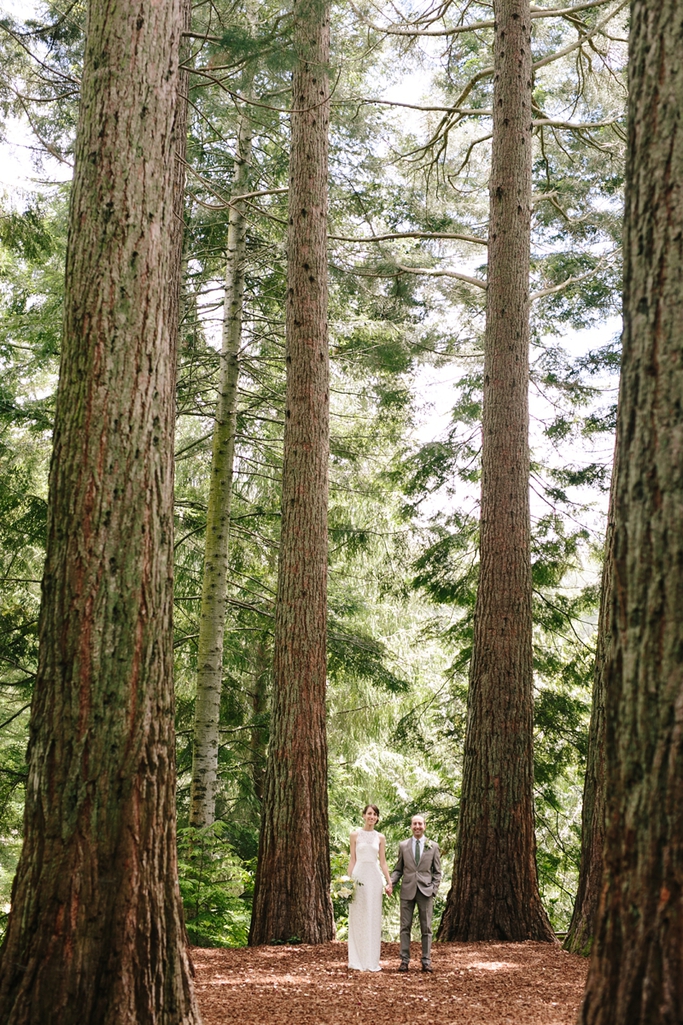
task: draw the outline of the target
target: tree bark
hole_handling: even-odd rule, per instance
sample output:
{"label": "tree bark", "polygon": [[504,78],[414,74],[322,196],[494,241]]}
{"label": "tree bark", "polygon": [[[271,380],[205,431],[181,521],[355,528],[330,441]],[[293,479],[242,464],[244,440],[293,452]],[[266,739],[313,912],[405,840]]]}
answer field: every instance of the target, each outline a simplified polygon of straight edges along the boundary
{"label": "tree bark", "polygon": [[77,1021],[83,1025],[173,1025],[199,1022],[186,952],[176,865],[172,643],[173,447],[179,244],[177,145],[184,126],[178,56],[186,7],[178,0],[160,0],[153,4],[89,5],[67,255],[64,334],[50,481],[47,549],[40,620],[40,654],[31,717],[24,836],[0,970],[0,1021],[5,1025],[47,1025]]}
{"label": "tree bark", "polygon": [[309,944],[329,941],[334,935],[330,885],[325,696],[326,678],[327,513],[329,434],[329,367],[327,333],[327,176],[329,109],[329,22],[327,4],[318,0],[297,0],[294,9],[294,44],[298,60],[293,74],[286,328],[287,375],[282,496],[282,523],[275,624],[272,723],[268,755],[250,945],[298,937]]}
{"label": "tree bark", "polygon": [[251,695],[253,725],[251,730],[249,743],[253,789],[255,797],[261,804],[264,794],[264,782],[267,753],[267,741],[268,731],[264,720],[268,710],[269,683],[272,667],[269,648],[264,636],[256,642],[254,660],[254,688]]}
{"label": "tree bark", "polygon": [[[223,669],[223,647],[225,630],[230,524],[237,414],[237,399],[239,375],[239,356],[242,334],[246,233],[245,207],[243,203],[234,203],[230,208],[228,222],[224,310],[220,379],[213,439],[197,661],[198,666],[190,808],[190,824],[198,828],[214,823],[218,774],[219,722]],[[240,117],[237,139],[232,194],[235,198],[247,191],[253,128],[247,112]]]}
{"label": "tree bark", "polygon": [[185,198],[187,142],[188,128],[189,70],[188,62],[189,54],[188,38],[185,34],[190,32],[192,21],[192,0],[180,0],[181,18],[181,36],[178,81],[178,98],[175,109],[173,127],[174,146],[176,155],[173,166],[173,207],[174,213],[170,235],[170,262],[169,273],[170,279],[168,316],[170,325],[175,327],[176,334],[175,353],[177,359],[181,330],[183,284],[186,274],[185,233]]}
{"label": "tree bark", "polygon": [[555,940],[539,896],[536,865],[533,802],[533,694],[528,421],[530,216],[531,210],[531,24],[529,0],[495,0],[494,86],[487,306],[484,371],[480,567],[469,690],[462,791],[453,881],[438,936],[444,940]]}
{"label": "tree bark", "polygon": [[610,614],[614,584],[613,559],[617,447],[615,447],[614,467],[611,485],[602,579],[587,761],[583,795],[581,856],[578,887],[572,918],[563,947],[568,951],[586,956],[590,953],[593,942],[602,882],[604,845],[606,824],[605,753],[605,671],[611,639]]}
{"label": "tree bark", "polygon": [[683,0],[634,0],[631,9],[629,76],[629,123],[625,219],[624,318],[614,549],[614,588],[610,612],[613,641],[606,665],[606,761],[608,826],[605,844],[605,877],[585,998],[579,1021],[587,1025],[670,1025],[681,1022],[683,1011],[683,602],[683,479],[681,472],[681,440],[683,436],[683,366],[681,360],[681,326],[683,322],[683,127],[683,65],[680,40],[683,29]]}

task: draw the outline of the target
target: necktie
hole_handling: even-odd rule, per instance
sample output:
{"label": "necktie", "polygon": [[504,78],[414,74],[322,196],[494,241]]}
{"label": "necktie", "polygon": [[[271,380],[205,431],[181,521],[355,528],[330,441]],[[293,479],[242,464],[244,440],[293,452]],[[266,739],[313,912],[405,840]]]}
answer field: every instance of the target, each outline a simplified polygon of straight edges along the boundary
{"label": "necktie", "polygon": [[421,855],[420,850],[420,840],[416,838],[415,843],[415,851],[414,856],[416,865],[419,865]]}

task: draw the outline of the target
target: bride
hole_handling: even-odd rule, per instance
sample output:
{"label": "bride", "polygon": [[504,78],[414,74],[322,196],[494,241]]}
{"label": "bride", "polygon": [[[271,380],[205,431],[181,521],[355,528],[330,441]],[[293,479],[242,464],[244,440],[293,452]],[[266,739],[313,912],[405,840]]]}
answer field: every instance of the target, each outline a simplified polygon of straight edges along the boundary
{"label": "bride", "polygon": [[350,835],[350,857],[348,873],[357,883],[354,896],[349,908],[348,931],[348,964],[350,968],[362,971],[380,971],[382,904],[383,889],[390,896],[392,887],[385,851],[385,837],[374,829],[379,819],[379,809],[374,805],[366,805],[363,814],[364,826]]}

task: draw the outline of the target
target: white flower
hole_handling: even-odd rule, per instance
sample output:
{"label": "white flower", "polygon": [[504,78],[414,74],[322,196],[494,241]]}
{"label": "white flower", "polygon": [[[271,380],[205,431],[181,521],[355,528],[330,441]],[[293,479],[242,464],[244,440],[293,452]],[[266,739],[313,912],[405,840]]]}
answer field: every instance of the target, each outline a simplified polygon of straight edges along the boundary
{"label": "white flower", "polygon": [[357,887],[362,885],[361,882],[347,875],[343,875],[333,880],[331,887],[331,892],[334,899],[347,903],[351,902],[354,898]]}

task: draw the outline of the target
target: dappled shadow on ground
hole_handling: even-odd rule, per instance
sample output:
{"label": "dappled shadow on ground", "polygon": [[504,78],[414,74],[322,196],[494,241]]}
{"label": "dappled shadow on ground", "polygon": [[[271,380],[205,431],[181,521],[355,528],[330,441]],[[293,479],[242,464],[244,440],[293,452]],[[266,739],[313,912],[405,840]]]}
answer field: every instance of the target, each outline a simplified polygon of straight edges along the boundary
{"label": "dappled shadow on ground", "polygon": [[361,973],[347,969],[347,944],[335,942],[319,946],[260,947],[251,949],[192,949],[198,997],[205,1025],[271,1025],[293,1023],[300,1025],[409,1025],[428,1017],[444,1025],[574,1025],[585,982],[588,961],[546,944],[532,942],[520,943],[435,944],[433,951],[434,975],[420,973],[419,944],[412,945],[411,970],[406,974],[398,974],[398,944],[382,943],[381,973]]}

